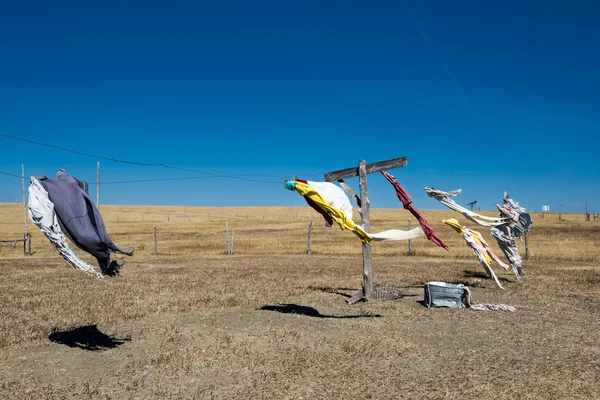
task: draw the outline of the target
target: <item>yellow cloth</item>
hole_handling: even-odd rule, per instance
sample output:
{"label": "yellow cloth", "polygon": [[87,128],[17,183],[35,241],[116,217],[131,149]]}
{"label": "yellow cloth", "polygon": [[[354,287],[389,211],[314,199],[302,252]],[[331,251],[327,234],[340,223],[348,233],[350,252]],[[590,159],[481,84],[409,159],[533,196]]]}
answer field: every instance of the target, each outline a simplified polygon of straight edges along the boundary
{"label": "yellow cloth", "polygon": [[442,220],[442,222],[443,222],[451,227],[461,234],[464,234],[464,232],[463,228],[455,218],[450,218],[452,219]]}
{"label": "yellow cloth", "polygon": [[359,226],[354,223],[351,219],[348,219],[344,213],[338,209],[333,207],[324,200],[322,196],[309,185],[296,181],[295,186],[296,191],[301,195],[310,199],[316,204],[334,220],[337,222],[341,229],[345,230],[349,230],[355,233],[363,242],[363,243],[370,244],[373,238]]}
{"label": "yellow cloth", "polygon": [[[450,219],[441,221],[443,222],[451,227],[460,234],[464,236],[468,235],[478,245],[485,250],[486,246],[483,245],[479,238],[479,234],[476,232],[468,229],[464,229],[454,217]],[[485,261],[487,265],[491,265],[492,259],[486,250],[482,255],[484,256]]]}

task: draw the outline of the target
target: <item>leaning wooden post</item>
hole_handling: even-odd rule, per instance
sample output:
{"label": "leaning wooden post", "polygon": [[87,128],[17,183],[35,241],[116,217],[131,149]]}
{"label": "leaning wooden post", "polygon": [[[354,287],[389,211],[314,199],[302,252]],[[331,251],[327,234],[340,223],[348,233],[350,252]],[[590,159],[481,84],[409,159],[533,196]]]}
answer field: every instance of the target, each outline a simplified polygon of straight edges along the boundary
{"label": "leaning wooden post", "polygon": [[[370,224],[369,209],[370,209],[368,197],[367,184],[367,176],[365,160],[359,160],[359,183],[361,202],[361,224],[366,233],[370,233]],[[372,277],[372,265],[371,246],[362,242],[363,266],[363,296],[364,300],[368,300],[372,293],[373,288]]]}
{"label": "leaning wooden post", "polygon": [[[409,256],[412,256],[412,241],[410,238],[408,241],[408,252]],[[408,221],[408,229],[410,232],[411,226],[411,219],[409,216]]]}
{"label": "leaning wooden post", "polygon": [[154,256],[158,255],[157,254],[157,231],[155,226],[154,228]]}
{"label": "leaning wooden post", "polygon": [[28,238],[29,236],[28,232],[27,209],[26,197],[25,186],[25,179],[24,164],[22,164],[22,192],[23,198],[24,220],[24,254],[26,255],[30,253]]}
{"label": "leaning wooden post", "polygon": [[313,222],[313,219],[311,219],[311,220],[308,227],[307,247],[307,254],[310,255],[311,255],[311,230]]}

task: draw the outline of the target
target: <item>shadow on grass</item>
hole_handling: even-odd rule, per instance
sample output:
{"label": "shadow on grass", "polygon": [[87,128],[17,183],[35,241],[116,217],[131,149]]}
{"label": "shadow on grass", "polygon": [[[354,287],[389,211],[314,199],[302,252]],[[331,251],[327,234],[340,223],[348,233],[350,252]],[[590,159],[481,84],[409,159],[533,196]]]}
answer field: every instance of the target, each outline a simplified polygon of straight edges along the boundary
{"label": "shadow on grass", "polygon": [[358,315],[340,316],[324,315],[314,308],[310,307],[293,304],[281,304],[277,305],[266,305],[256,310],[274,311],[287,314],[296,314],[303,315],[311,317],[320,318],[352,319],[357,318],[377,318],[382,316],[378,314],[366,314]]}
{"label": "shadow on grass", "polygon": [[350,299],[351,295],[341,292],[342,291],[352,291],[352,290],[356,291],[358,289],[346,288],[334,288],[322,286],[309,286],[308,288],[312,290],[319,291],[326,293],[330,293],[339,295]]}
{"label": "shadow on grass", "polygon": [[[468,278],[492,279],[484,272],[467,270],[463,270],[464,276]],[[504,282],[512,282],[511,280],[504,277],[498,276],[498,280]],[[468,286],[476,286],[472,284],[471,284]]]}
{"label": "shadow on grass", "polygon": [[115,338],[107,335],[98,330],[97,325],[89,325],[65,331],[54,331],[48,336],[49,340],[55,343],[66,345],[73,348],[77,348],[90,351],[101,351],[115,348],[126,342],[132,340],[128,338]]}

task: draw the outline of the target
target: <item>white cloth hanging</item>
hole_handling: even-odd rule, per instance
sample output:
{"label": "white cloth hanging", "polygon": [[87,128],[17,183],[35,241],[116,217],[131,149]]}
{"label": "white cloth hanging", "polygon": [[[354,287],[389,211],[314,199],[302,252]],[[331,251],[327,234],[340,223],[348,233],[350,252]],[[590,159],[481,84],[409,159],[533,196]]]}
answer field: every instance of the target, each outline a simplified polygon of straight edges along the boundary
{"label": "white cloth hanging", "polygon": [[448,192],[425,187],[425,190],[429,197],[432,197],[439,201],[447,207],[460,213],[471,221],[483,226],[490,227],[500,225],[508,224],[512,222],[512,218],[506,218],[490,217],[478,214],[463,207],[456,203],[450,196],[456,196],[461,193],[461,189]]}
{"label": "white cloth hanging", "polygon": [[80,270],[93,277],[98,278],[102,278],[101,274],[95,271],[93,267],[82,260],[73,251],[66,242],[64,235],[59,225],[54,209],[54,205],[50,200],[47,192],[40,183],[32,176],[29,188],[29,194],[28,213],[30,218],[41,230],[49,240],[56,248],[61,256],[74,268]]}
{"label": "white cloth hanging", "polygon": [[309,185],[317,191],[321,196],[325,200],[333,207],[343,212],[348,219],[352,219],[353,213],[353,208],[351,202],[342,188],[330,182],[325,182],[307,181]]}

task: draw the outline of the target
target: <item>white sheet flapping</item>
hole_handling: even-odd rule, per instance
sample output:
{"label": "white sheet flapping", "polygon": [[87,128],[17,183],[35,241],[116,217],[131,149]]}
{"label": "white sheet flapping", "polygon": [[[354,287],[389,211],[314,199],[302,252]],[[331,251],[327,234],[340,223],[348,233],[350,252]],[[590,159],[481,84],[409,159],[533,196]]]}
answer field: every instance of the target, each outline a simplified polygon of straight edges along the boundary
{"label": "white sheet flapping", "polygon": [[28,211],[30,219],[37,225],[49,240],[57,249],[60,255],[74,268],[82,271],[96,278],[102,278],[102,275],[96,272],[93,267],[80,259],[69,246],[59,225],[54,209],[54,205],[50,200],[47,192],[37,180],[32,177],[29,189],[29,196]]}

